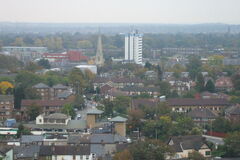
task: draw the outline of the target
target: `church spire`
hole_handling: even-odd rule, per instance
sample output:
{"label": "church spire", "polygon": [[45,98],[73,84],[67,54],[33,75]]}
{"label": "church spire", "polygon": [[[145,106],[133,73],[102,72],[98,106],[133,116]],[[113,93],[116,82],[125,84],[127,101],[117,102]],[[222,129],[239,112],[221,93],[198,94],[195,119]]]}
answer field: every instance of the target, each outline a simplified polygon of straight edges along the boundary
{"label": "church spire", "polygon": [[95,63],[96,65],[100,66],[104,65],[104,61],[102,47],[102,41],[100,31],[98,37],[97,50],[96,54]]}

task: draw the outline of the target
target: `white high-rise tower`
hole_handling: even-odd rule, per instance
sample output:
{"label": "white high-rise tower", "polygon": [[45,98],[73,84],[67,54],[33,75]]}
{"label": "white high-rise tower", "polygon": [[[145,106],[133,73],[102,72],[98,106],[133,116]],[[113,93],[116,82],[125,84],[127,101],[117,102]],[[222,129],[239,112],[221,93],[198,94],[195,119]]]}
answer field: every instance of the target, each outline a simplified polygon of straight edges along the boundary
{"label": "white high-rise tower", "polygon": [[135,31],[131,33],[125,35],[125,60],[126,62],[130,62],[138,64],[142,64],[142,34],[139,34],[138,31]]}

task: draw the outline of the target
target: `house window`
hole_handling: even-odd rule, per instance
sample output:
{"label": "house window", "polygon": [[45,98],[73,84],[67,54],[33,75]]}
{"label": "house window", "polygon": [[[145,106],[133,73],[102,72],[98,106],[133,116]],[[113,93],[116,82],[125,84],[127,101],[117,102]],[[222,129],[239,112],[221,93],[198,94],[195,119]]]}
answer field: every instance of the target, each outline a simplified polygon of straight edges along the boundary
{"label": "house window", "polygon": [[207,156],[211,155],[211,152],[210,151],[206,151],[205,154]]}

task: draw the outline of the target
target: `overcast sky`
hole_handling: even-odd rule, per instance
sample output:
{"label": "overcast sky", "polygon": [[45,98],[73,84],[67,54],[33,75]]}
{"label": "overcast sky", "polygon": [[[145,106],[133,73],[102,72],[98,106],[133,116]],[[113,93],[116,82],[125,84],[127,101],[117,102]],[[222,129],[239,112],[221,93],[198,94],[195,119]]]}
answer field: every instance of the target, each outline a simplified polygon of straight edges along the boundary
{"label": "overcast sky", "polygon": [[78,23],[87,22],[106,23],[104,22],[112,23],[116,22],[121,23],[121,22],[130,23],[169,23],[173,24],[214,23],[218,22],[232,24],[240,24],[240,0],[0,0],[0,21],[23,22],[76,22]]}

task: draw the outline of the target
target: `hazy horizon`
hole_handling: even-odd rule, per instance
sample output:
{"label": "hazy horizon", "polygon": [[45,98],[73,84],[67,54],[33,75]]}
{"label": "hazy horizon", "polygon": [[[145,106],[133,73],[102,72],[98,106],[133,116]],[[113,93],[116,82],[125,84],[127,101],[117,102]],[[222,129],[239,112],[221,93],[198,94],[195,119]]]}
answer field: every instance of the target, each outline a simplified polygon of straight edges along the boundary
{"label": "hazy horizon", "polygon": [[9,1],[0,0],[1,3],[0,8],[0,22],[27,23],[102,23],[106,23],[147,24],[205,24],[212,23],[235,24],[240,24],[240,17],[239,19],[240,12],[239,8],[240,4],[240,0],[161,0],[100,0],[45,0],[7,0]]}

